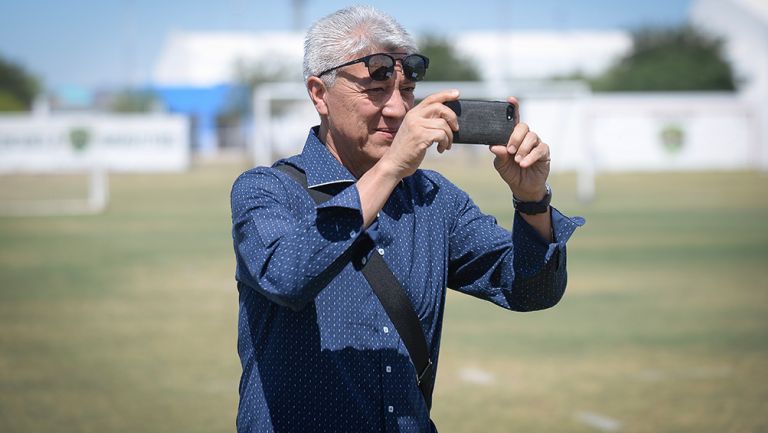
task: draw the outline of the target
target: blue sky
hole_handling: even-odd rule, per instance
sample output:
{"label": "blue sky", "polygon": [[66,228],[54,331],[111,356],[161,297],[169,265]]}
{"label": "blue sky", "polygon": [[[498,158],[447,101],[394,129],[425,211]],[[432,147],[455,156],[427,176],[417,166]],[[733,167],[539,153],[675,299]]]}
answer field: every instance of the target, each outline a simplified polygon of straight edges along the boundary
{"label": "blue sky", "polygon": [[[105,0],[0,0],[0,55],[19,63],[42,79],[45,87],[78,86],[89,88],[146,83],[166,36],[171,31],[242,30],[249,31],[294,30],[293,0]],[[370,3],[394,16],[414,35],[429,33],[447,35],[464,30],[583,29],[630,29],[647,25],[675,25],[686,21],[691,0],[647,0],[640,2],[621,0],[536,0],[532,1],[514,0],[392,0]],[[304,0],[305,5],[300,28],[305,29],[313,21],[353,2],[332,0]]]}

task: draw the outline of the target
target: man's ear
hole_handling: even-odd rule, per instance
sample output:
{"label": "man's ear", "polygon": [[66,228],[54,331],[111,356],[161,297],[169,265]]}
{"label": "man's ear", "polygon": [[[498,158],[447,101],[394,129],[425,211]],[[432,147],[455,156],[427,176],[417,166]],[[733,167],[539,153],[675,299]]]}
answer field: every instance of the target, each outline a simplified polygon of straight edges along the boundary
{"label": "man's ear", "polygon": [[328,115],[328,107],[326,101],[328,90],[324,82],[319,78],[314,76],[310,76],[307,81],[306,84],[309,95],[318,113],[322,116]]}

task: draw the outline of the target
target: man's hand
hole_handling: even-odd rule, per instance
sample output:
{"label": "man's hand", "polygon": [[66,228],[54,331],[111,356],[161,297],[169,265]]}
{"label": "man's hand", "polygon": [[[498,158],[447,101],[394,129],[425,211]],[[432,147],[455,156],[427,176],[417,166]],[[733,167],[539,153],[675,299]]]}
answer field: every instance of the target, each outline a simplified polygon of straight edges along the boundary
{"label": "man's hand", "polygon": [[455,113],[442,102],[456,100],[459,96],[458,90],[446,90],[428,96],[406,114],[390,148],[380,162],[392,170],[399,179],[413,174],[422,162],[428,148],[436,142],[438,152],[442,153],[451,148],[453,137],[453,131],[458,130],[458,122]]}
{"label": "man's hand", "polygon": [[458,130],[458,123],[455,113],[442,102],[458,99],[460,93],[456,90],[448,90],[428,96],[419,104],[406,113],[390,147],[381,159],[369,170],[359,178],[356,184],[360,196],[364,227],[368,227],[373,221],[400,180],[414,173],[423,160],[427,150],[432,144],[437,143],[438,151],[442,152],[451,147],[453,136],[453,130]]}
{"label": "man's hand", "polygon": [[[529,129],[528,125],[520,122],[514,129],[506,145],[490,145],[490,151],[495,154],[494,165],[502,178],[509,186],[515,197],[523,201],[539,201],[545,196],[546,192],[545,184],[550,170],[550,155],[549,146],[540,140],[539,136]],[[508,102],[518,107],[518,101],[513,97],[509,97]]]}

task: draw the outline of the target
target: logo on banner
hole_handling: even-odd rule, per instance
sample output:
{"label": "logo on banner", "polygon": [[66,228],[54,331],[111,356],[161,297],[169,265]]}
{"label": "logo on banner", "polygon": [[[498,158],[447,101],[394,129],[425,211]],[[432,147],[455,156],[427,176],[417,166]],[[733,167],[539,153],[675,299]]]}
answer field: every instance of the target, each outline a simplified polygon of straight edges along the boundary
{"label": "logo on banner", "polygon": [[83,153],[87,149],[90,144],[91,140],[91,133],[89,129],[84,127],[74,127],[69,132],[69,140],[72,147],[76,153]]}
{"label": "logo on banner", "polygon": [[685,144],[685,132],[679,124],[670,123],[662,127],[659,134],[662,145],[668,154],[677,154],[681,152]]}

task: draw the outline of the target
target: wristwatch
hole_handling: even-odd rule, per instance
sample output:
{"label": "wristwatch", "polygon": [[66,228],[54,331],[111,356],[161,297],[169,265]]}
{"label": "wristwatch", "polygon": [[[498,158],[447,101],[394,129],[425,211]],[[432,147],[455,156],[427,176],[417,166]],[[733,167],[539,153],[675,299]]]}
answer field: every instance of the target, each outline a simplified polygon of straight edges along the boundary
{"label": "wristwatch", "polygon": [[534,215],[547,212],[552,198],[552,191],[549,184],[545,182],[546,193],[542,200],[537,202],[519,201],[513,194],[513,206],[518,212],[529,215]]}

